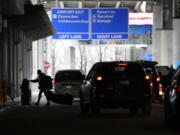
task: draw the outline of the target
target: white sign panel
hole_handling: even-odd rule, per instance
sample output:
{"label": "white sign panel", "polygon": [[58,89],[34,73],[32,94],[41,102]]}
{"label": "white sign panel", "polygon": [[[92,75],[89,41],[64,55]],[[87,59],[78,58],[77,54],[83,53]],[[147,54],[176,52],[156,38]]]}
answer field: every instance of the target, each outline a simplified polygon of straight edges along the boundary
{"label": "white sign panel", "polygon": [[129,25],[153,25],[153,13],[129,13]]}

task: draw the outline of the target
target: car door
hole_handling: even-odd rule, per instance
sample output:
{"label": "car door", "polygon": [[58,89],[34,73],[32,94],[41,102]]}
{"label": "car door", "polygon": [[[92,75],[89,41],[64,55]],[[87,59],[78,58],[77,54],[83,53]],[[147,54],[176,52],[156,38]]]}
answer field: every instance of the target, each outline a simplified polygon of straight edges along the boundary
{"label": "car door", "polygon": [[86,77],[84,82],[83,83],[80,91],[81,97],[82,99],[83,97],[83,102],[85,103],[89,103],[90,102],[91,94],[92,96],[92,91],[93,83],[97,73],[97,69],[95,64],[91,69]]}
{"label": "car door", "polygon": [[172,78],[171,83],[171,84],[169,88],[169,92],[168,96],[169,94],[169,99],[172,105],[175,104],[176,96],[177,96],[176,92],[176,88],[179,86],[180,76],[180,69],[179,67]]}

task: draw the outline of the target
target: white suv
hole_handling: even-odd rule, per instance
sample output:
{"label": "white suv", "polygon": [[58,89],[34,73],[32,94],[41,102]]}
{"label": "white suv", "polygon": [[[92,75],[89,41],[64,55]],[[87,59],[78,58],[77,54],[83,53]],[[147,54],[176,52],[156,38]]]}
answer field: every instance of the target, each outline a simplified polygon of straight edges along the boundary
{"label": "white suv", "polygon": [[55,90],[55,94],[65,94],[67,93],[73,95],[75,98],[79,96],[79,94],[78,94],[83,81],[85,77],[80,70],[61,70],[57,72],[55,76],[54,84]]}

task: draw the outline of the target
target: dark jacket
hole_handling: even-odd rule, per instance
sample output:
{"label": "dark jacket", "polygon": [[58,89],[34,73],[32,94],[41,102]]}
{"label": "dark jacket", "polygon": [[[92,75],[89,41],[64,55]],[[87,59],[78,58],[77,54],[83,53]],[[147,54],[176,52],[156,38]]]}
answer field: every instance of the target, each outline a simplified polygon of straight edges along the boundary
{"label": "dark jacket", "polygon": [[38,88],[42,90],[43,90],[47,89],[45,87],[45,75],[46,74],[42,73],[38,75],[37,79],[31,80],[31,82],[38,82],[39,83],[39,87]]}

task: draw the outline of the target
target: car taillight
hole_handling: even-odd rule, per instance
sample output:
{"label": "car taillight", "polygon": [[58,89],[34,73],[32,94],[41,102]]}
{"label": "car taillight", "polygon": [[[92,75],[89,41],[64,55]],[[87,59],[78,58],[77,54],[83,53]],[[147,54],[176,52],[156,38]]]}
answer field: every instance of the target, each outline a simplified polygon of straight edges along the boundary
{"label": "car taillight", "polygon": [[127,66],[127,63],[119,63],[118,66],[125,67]]}
{"label": "car taillight", "polygon": [[159,95],[163,95],[163,91],[162,84],[159,84]]}
{"label": "car taillight", "polygon": [[52,80],[52,82],[53,84],[57,82],[56,80]]}
{"label": "car taillight", "polygon": [[155,79],[159,82],[161,80],[159,76]]}
{"label": "car taillight", "polygon": [[96,80],[98,81],[102,81],[102,76],[97,76]]}
{"label": "car taillight", "polygon": [[178,86],[174,89],[178,92],[180,92],[180,86]]}
{"label": "car taillight", "polygon": [[150,78],[149,74],[148,76],[147,74],[145,77],[146,80],[149,80]]}

